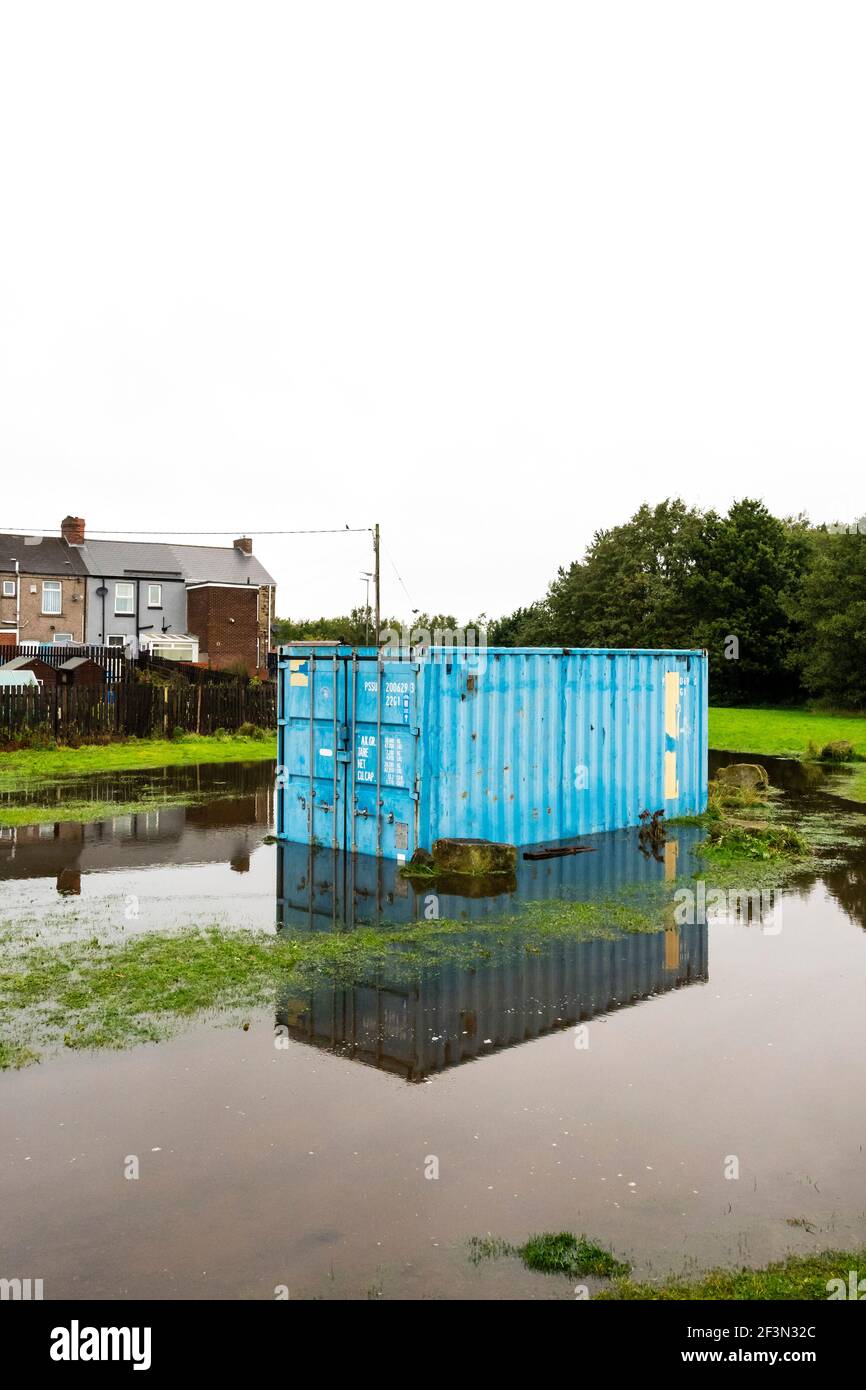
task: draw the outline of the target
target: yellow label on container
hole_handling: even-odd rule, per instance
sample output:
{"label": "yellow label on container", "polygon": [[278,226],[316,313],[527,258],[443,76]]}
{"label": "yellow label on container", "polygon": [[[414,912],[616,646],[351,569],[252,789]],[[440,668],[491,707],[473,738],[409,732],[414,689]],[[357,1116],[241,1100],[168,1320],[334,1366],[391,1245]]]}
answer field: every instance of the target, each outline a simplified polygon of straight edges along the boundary
{"label": "yellow label on container", "polygon": [[675,800],[678,795],[677,756],[677,745],[679,722],[680,677],[678,672],[668,672],[665,676],[664,698],[665,708],[665,735],[668,746],[664,756],[664,794],[666,800]]}
{"label": "yellow label on container", "polygon": [[665,676],[665,733],[668,737],[676,739],[678,735],[679,711],[680,680],[678,672],[668,672]]}
{"label": "yellow label on container", "polygon": [[664,756],[664,794],[666,800],[675,800],[678,795],[678,785],[676,755],[676,750],[667,750]]}

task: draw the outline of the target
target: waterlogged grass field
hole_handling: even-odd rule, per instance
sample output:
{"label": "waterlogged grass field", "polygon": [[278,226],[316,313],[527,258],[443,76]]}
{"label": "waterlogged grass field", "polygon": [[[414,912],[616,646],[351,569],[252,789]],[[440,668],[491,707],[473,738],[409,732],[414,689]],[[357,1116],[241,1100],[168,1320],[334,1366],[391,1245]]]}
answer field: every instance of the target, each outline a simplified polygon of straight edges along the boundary
{"label": "waterlogged grass field", "polygon": [[532,1235],[521,1246],[492,1235],[470,1238],[467,1254],[472,1264],[512,1257],[520,1260],[528,1268],[544,1274],[570,1278],[590,1276],[607,1282],[592,1295],[597,1299],[619,1301],[752,1301],[775,1300],[822,1301],[849,1297],[852,1272],[866,1267],[866,1250],[841,1251],[827,1250],[809,1255],[792,1256],[761,1268],[714,1269],[687,1277],[672,1276],[660,1282],[640,1282],[629,1279],[631,1265],[584,1235],[563,1232]]}
{"label": "waterlogged grass field", "polygon": [[758,1269],[717,1269],[692,1278],[672,1278],[660,1283],[639,1282],[623,1279],[596,1296],[604,1300],[749,1301],[779,1300],[820,1301],[848,1298],[850,1285],[850,1272],[866,1269],[866,1249],[850,1251],[824,1251],[813,1255],[793,1256]]}
{"label": "waterlogged grass field", "polygon": [[[163,1039],[199,1013],[253,1007],[278,985],[309,986],[324,976],[347,986],[385,973],[390,981],[410,981],[446,963],[472,969],[510,953],[539,954],[551,940],[609,939],[624,933],[657,932],[673,925],[673,881],[620,889],[616,899],[526,901],[510,915],[482,921],[423,920],[399,927],[368,926],[303,935],[256,933],[211,923],[120,939],[100,930],[90,906],[83,933],[73,917],[74,935],[54,939],[42,921],[0,923],[0,1066],[22,1066],[62,1046],[75,1049],[114,1048]],[[807,840],[790,826],[776,821],[771,798],[713,786],[710,809],[696,820],[708,834],[683,861],[676,883],[687,884],[711,865],[716,886],[748,882],[751,888],[776,887],[820,864]],[[48,818],[78,819],[79,806],[73,800]],[[41,808],[23,807],[9,813],[30,821]],[[752,817],[762,811],[759,821],[736,819],[738,813]]]}
{"label": "waterlogged grass field", "polygon": [[28,803],[17,806],[0,806],[0,827],[10,827],[71,822],[80,824],[102,820],[194,805],[206,799],[201,795],[178,791],[167,795],[149,794],[132,801],[111,801],[72,799],[43,804]]}
{"label": "waterlogged grass field", "polygon": [[210,926],[112,941],[94,935],[85,940],[45,941],[36,920],[25,927],[8,922],[0,927],[0,1068],[31,1064],[63,1046],[76,1049],[119,1048],[168,1038],[183,1021],[218,1008],[223,1014],[259,1004],[279,985],[308,988],[324,978],[348,984],[386,971],[390,980],[406,980],[447,963],[474,966],[494,959],[499,950],[516,948],[531,956],[552,939],[612,938],[623,932],[652,932],[661,929],[660,912],[611,902],[527,904],[519,916],[494,922],[426,921],[395,929],[359,927],[352,931],[280,936]]}
{"label": "waterlogged grass field", "polygon": [[856,760],[839,768],[832,790],[850,800],[866,801],[866,745],[866,716],[811,712],[807,710],[716,708],[709,709],[709,744],[712,749],[755,757],[776,756],[808,760],[828,744],[842,740],[851,743]]}
{"label": "waterlogged grass field", "polygon": [[101,773],[200,764],[268,760],[276,757],[276,735],[269,732],[265,738],[257,738],[234,735],[188,735],[176,740],[134,740],[101,745],[85,744],[77,748],[63,746],[51,749],[24,749],[0,754],[0,792],[23,790],[37,783]]}
{"label": "waterlogged grass field", "polygon": [[[201,1019],[214,1027],[257,1029],[262,1020],[252,1013],[264,1005],[269,1028],[283,995],[302,996],[324,983],[397,982],[400,987],[451,964],[472,975],[488,962],[533,969],[553,942],[618,938],[670,929],[675,889],[711,874],[713,883],[782,884],[792,876],[819,871],[829,849],[862,843],[854,833],[865,818],[829,808],[825,824],[820,806],[805,824],[797,806],[787,807],[780,792],[765,795],[715,787],[709,812],[696,820],[705,836],[682,837],[676,879],[615,887],[605,883],[606,900],[525,902],[494,920],[423,920],[404,925],[274,934],[217,924],[210,909],[192,915],[202,925],[126,935],[107,904],[64,902],[52,922],[32,910],[25,920],[0,919],[0,1068],[23,1068],[62,1053],[161,1044]],[[568,1209],[541,1213],[536,1235],[513,1232],[520,1244],[488,1234],[469,1242],[469,1260],[514,1262],[522,1279],[532,1270],[542,1297],[561,1281],[589,1280],[591,1297],[620,1300],[810,1300],[845,1296],[831,1291],[848,1279],[849,1271],[866,1267],[866,1250],[832,1250],[798,1255],[758,1268],[707,1268],[727,1257],[715,1246],[698,1262],[689,1257],[686,1274],[665,1277],[685,1264],[673,1254],[651,1283],[623,1231],[606,1238],[605,1207],[594,1216]],[[131,753],[161,757],[161,767],[172,762],[238,761],[273,756],[266,742],[225,738],[132,746]],[[69,772],[80,773],[80,753],[72,749],[17,756],[31,765],[47,758],[69,759]],[[83,819],[77,801],[52,808],[51,818]],[[823,1242],[861,1243],[861,1230],[823,1235]],[[588,1234],[572,1234],[558,1228],[574,1219],[592,1223]],[[130,757],[130,745],[91,750],[118,758]],[[14,1086],[31,1084],[27,1074],[5,1078]],[[742,1249],[728,1250],[732,1266],[745,1256]],[[805,745],[824,736],[812,726]],[[34,819],[32,807],[19,809],[23,819]],[[804,1217],[787,1221],[811,1231]],[[165,748],[179,755],[166,764]],[[61,774],[43,771],[45,783]]]}

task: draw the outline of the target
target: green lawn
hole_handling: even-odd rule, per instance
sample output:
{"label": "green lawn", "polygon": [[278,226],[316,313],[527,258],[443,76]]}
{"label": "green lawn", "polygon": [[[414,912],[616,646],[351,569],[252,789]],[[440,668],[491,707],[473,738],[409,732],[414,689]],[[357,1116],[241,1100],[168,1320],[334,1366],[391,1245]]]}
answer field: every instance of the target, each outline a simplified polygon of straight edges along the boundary
{"label": "green lawn", "polygon": [[61,778],[113,771],[145,769],[165,766],[264,760],[276,757],[276,734],[270,735],[264,740],[229,735],[224,737],[189,735],[182,740],[138,740],[100,745],[83,745],[79,748],[62,747],[48,750],[24,750],[0,754],[0,791],[13,791],[40,781],[55,781]]}
{"label": "green lawn", "polygon": [[866,1250],[826,1251],[811,1255],[793,1256],[760,1269],[717,1270],[689,1279],[670,1279],[660,1284],[622,1280],[596,1297],[615,1300],[721,1300],[758,1301],[771,1300],[827,1301],[831,1294],[838,1299],[847,1296],[850,1270],[863,1271],[866,1267]]}
{"label": "green lawn", "polygon": [[796,709],[750,709],[711,707],[709,711],[709,746],[713,749],[743,753],[801,757],[807,753],[810,742],[820,747],[834,740],[849,740],[860,755],[866,756],[866,716],[825,714]]}

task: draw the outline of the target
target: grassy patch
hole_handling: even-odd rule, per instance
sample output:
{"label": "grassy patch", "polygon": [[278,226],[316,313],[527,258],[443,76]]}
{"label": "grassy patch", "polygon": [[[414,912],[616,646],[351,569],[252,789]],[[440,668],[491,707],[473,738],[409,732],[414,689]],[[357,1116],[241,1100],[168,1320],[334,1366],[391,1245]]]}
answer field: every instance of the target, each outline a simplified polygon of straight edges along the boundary
{"label": "grassy patch", "polygon": [[[493,1236],[473,1237],[468,1243],[469,1259],[476,1264],[506,1256],[519,1257],[529,1269],[572,1277],[589,1275],[616,1281],[594,1296],[602,1300],[703,1300],[817,1300],[826,1301],[829,1296],[828,1284],[833,1280],[842,1280],[847,1291],[850,1270],[866,1272],[866,1251],[826,1251],[812,1255],[790,1257],[758,1269],[715,1269],[694,1277],[670,1278],[660,1283],[633,1281],[627,1277],[631,1266],[594,1241],[566,1232],[533,1235],[521,1246]],[[808,1227],[806,1221],[794,1220],[787,1224]]]}
{"label": "grassy patch", "polygon": [[467,1243],[468,1254],[471,1264],[480,1264],[487,1260],[499,1258],[515,1254],[517,1249],[512,1243],[502,1238],[487,1235],[482,1237],[471,1237]]}
{"label": "grassy patch", "polygon": [[609,1278],[626,1275],[631,1267],[628,1263],[618,1260],[609,1252],[595,1242],[582,1235],[578,1237],[566,1232],[556,1233],[544,1233],[532,1237],[517,1250],[527,1268],[547,1273],[561,1273],[569,1275],[593,1275],[597,1277]]}
{"label": "grassy patch", "polygon": [[808,1256],[793,1256],[760,1269],[714,1270],[693,1279],[670,1279],[661,1284],[635,1282],[628,1279],[621,1280],[612,1288],[596,1296],[606,1300],[775,1300],[826,1301],[828,1297],[828,1282],[841,1278],[847,1289],[849,1270],[866,1271],[866,1249],[852,1252],[828,1251]]}
{"label": "grassy patch", "polygon": [[[809,763],[818,758],[826,770],[835,768],[839,775],[839,782],[826,788],[853,800],[866,801],[866,715],[818,713],[803,709],[746,709],[711,707],[709,711],[709,743],[711,748],[746,755],[790,757]],[[852,751],[843,758],[833,749],[845,743],[850,744]]]}
{"label": "grassy patch", "polygon": [[768,820],[773,814],[773,801],[782,794],[775,788],[758,788],[731,786],[712,779],[708,785],[707,809],[703,814],[673,818],[665,824],[669,827],[684,825],[699,825],[707,826],[726,819]]}
{"label": "grassy patch", "polygon": [[125,802],[74,799],[70,798],[50,804],[26,804],[10,806],[0,805],[0,826],[19,826],[65,822],[91,822],[175,807],[192,805],[204,800],[204,796],[179,792],[166,796],[145,796],[135,801]]}
{"label": "grassy patch", "polygon": [[[684,818],[669,823],[699,825],[706,827],[707,837],[692,852],[713,869],[719,885],[747,881],[754,887],[775,887],[808,869],[817,872],[821,865],[811,841],[803,832],[804,826],[794,826],[786,816],[784,802],[776,806],[778,794],[774,788],[758,789],[730,786],[714,781],[709,784],[707,811],[700,816]],[[831,825],[821,848],[829,847],[845,837],[835,836]]]}
{"label": "grassy patch", "polygon": [[120,1047],[137,1041],[156,1040],[169,1035],[173,1022],[221,1003],[227,1006],[253,1002],[282,959],[279,942],[245,933],[224,934],[214,930],[185,932],[173,936],[143,935],[116,946],[95,940],[47,946],[4,941],[5,950],[0,972],[0,1013],[7,1045],[15,1045],[14,1030],[10,1039],[4,1029],[19,1013],[25,1020],[31,1042],[62,1041],[68,1047]]}
{"label": "grassy patch", "polygon": [[780,795],[776,789],[733,786],[714,780],[708,784],[708,801],[707,812],[710,818],[720,818],[727,815],[754,818],[769,817],[772,813],[772,798]]}
{"label": "grassy patch", "polygon": [[26,1041],[32,1060],[62,1043],[71,1048],[121,1047],[168,1037],[181,1021],[211,1010],[251,1006],[273,995],[275,987],[308,988],[325,978],[347,984],[386,972],[393,981],[417,977],[421,971],[449,962],[471,967],[492,959],[499,951],[536,953],[550,937],[577,939],[618,935],[621,931],[653,931],[662,925],[659,913],[643,913],[616,903],[531,904],[523,915],[495,923],[423,922],[389,930],[370,927],[311,935],[285,936],[210,928],[129,937],[119,944],[101,939],[44,944],[38,934],[24,935],[17,923],[0,926],[0,1065],[16,1065],[11,1059]]}
{"label": "grassy patch", "polygon": [[773,825],[760,828],[744,826],[728,820],[710,821],[708,838],[697,847],[695,852],[702,857],[724,867],[730,867],[734,864],[750,864],[756,861],[791,860],[806,860],[812,852],[801,834],[791,826]]}
{"label": "grassy patch", "polygon": [[23,1044],[5,1040],[0,1036],[0,1070],[19,1069],[39,1060],[38,1056],[34,1051]]}
{"label": "grassy patch", "polygon": [[181,740],[130,740],[102,745],[83,745],[78,748],[30,749],[4,753],[0,762],[0,791],[21,790],[38,782],[105,772],[144,769],[167,766],[266,760],[276,757],[276,735],[263,739],[228,735],[222,736],[187,735]]}
{"label": "grassy patch", "polygon": [[490,1236],[471,1238],[468,1244],[469,1259],[475,1264],[505,1256],[517,1256],[528,1269],[550,1274],[563,1274],[571,1277],[592,1275],[601,1278],[612,1278],[627,1275],[631,1267],[627,1262],[619,1260],[603,1247],[582,1235],[577,1237],[568,1232],[543,1233],[532,1236],[522,1245],[515,1245],[503,1239]]}
{"label": "grassy patch", "polygon": [[819,748],[839,740],[848,740],[860,755],[866,756],[866,716],[820,713],[799,709],[744,709],[711,707],[709,711],[709,742],[711,748],[733,752],[801,758],[809,756],[810,746]]}
{"label": "grassy patch", "polygon": [[432,864],[422,863],[409,863],[402,866],[399,871],[400,876],[410,880],[433,880],[441,876],[442,871]]}

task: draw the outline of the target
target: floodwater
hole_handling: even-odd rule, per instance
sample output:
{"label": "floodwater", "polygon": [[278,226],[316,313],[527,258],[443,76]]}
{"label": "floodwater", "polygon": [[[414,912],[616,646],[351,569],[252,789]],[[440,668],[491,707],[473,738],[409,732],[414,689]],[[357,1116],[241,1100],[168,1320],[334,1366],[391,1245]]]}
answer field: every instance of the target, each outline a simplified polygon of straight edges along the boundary
{"label": "floodwater", "polygon": [[[789,1252],[862,1243],[866,1232],[866,1022],[866,823],[795,765],[764,760],[792,815],[844,814],[848,847],[820,876],[809,875],[769,905],[721,916],[697,905],[694,921],[664,931],[599,941],[545,942],[535,954],[505,948],[474,967],[446,964],[411,982],[384,972],[356,984],[299,990],[288,980],[242,1030],[237,1017],[209,1017],[167,1042],[119,1052],[69,1053],[0,1078],[0,1275],[44,1279],[45,1297],[272,1298],[284,1286],[292,1298],[574,1297],[573,1281],[529,1273],[512,1258],[472,1265],[466,1239],[488,1233],[518,1242],[543,1229],[584,1232],[633,1262],[638,1277],[777,1258]],[[39,919],[47,933],[148,931],[193,921],[297,932],[346,929],[364,921],[414,921],[430,909],[430,891],[417,892],[389,866],[265,842],[272,828],[271,768],[212,769],[219,800],[99,823],[0,830],[1,920]],[[656,854],[641,851],[634,831],[593,838],[594,853],[547,861],[520,861],[515,882],[467,899],[439,888],[438,915],[476,923],[512,913],[521,902],[549,898],[641,899],[696,868],[689,851],[701,832],[682,826]],[[130,775],[115,794],[129,801],[140,784]],[[134,1155],[140,1176],[125,1177]]]}

